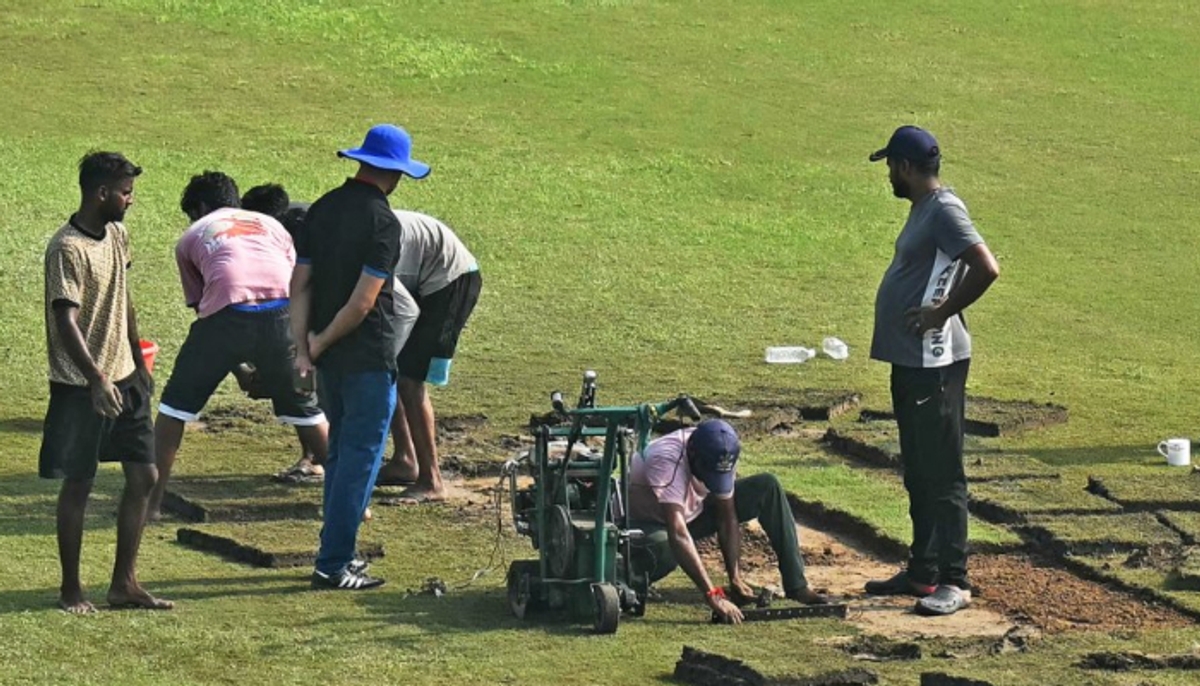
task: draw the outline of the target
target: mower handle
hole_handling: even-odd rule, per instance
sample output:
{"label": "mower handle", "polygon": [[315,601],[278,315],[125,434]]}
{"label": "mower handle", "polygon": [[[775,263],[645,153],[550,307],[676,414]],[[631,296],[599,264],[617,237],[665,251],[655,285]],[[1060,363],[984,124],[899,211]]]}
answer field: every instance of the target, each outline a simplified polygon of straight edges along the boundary
{"label": "mower handle", "polygon": [[665,403],[660,404],[655,407],[656,414],[661,417],[675,409],[679,414],[694,420],[698,421],[702,419],[700,412],[691,398],[685,394],[681,394],[674,399]]}

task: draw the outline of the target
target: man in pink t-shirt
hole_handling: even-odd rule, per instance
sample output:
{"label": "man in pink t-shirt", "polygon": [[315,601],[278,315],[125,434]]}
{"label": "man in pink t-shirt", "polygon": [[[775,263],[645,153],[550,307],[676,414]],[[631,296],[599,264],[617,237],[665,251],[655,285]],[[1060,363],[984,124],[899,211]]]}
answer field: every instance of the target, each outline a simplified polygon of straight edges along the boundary
{"label": "man in pink t-shirt", "polygon": [[292,370],[296,352],[291,335],[288,305],[290,276],[296,259],[291,236],[273,217],[240,209],[238,191],[233,179],[220,172],[207,172],[192,178],[183,195],[181,208],[193,222],[177,244],[176,255],[186,304],[198,314],[179,353],[162,397],[155,426],[155,453],[160,476],[150,502],[150,517],[159,516],[164,490],[182,440],[185,422],[198,420],[202,408],[224,378],[242,363],[253,364],[257,378],[272,401],[277,420],[293,426],[317,463],[323,462],[328,448],[328,424],[312,393],[297,389]]}
{"label": "man in pink t-shirt", "polygon": [[[774,475],[764,473],[740,479],[736,478],[736,465],[740,452],[740,441],[734,429],[725,421],[710,418],[691,428],[675,431],[651,442],[643,453],[632,457],[629,492],[631,529],[641,529],[645,535],[634,549],[633,562],[655,582],[680,565],[703,593],[710,608],[730,622],[739,623],[743,616],[737,605],[754,600],[754,592],[741,577],[739,566],[741,536],[740,523],[758,519],[777,557],[786,597],[807,604],[828,604],[828,599],[809,588],[804,572],[795,522],[782,485]],[[730,595],[710,581],[693,541],[717,533],[730,584]]]}

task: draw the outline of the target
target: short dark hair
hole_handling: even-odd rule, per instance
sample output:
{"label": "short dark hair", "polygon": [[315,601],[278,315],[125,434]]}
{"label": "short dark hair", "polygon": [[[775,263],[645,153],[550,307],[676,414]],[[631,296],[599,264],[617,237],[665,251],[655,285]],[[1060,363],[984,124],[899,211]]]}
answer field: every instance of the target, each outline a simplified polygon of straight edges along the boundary
{"label": "short dark hair", "polygon": [[291,207],[282,213],[277,217],[280,222],[292,237],[295,240],[299,231],[303,226],[306,220],[308,209],[305,207]]}
{"label": "short dark hair", "polygon": [[202,205],[210,211],[226,207],[239,208],[240,204],[238,189],[234,180],[228,175],[218,171],[206,171],[201,174],[193,176],[184,191],[180,203],[181,210],[190,216],[193,210],[198,210]]}
{"label": "short dark hair", "polygon": [[916,171],[926,176],[938,176],[940,172],[941,155],[939,155],[923,160],[909,160]]}
{"label": "short dark hair", "polygon": [[79,185],[84,192],[95,190],[101,186],[117,182],[127,178],[133,178],[139,176],[142,172],[142,168],[134,164],[118,152],[92,151],[82,157],[79,163]]}
{"label": "short dark hair", "polygon": [[241,208],[268,215],[277,219],[288,209],[290,198],[283,186],[278,184],[264,184],[254,187],[245,192],[241,199]]}

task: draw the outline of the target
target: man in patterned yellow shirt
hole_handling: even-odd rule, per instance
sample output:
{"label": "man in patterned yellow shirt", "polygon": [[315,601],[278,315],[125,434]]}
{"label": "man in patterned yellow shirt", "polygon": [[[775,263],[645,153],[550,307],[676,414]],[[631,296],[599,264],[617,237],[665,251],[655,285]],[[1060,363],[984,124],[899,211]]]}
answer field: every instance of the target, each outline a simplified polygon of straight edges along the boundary
{"label": "man in patterned yellow shirt", "polygon": [[157,478],[150,409],[153,384],[141,355],[135,314],[127,289],[126,272],[130,265],[129,236],[121,221],[133,201],[134,180],[142,170],[118,153],[94,151],[80,160],[79,179],[82,197],[79,209],[52,237],[45,253],[45,312],[49,362],[50,397],[39,461],[39,476],[63,480],[57,507],[57,530],[62,576],[59,606],[70,614],[86,614],[96,610],[84,595],[79,571],[84,515],[99,461],[121,461],[126,481],[118,514],[116,559],[107,600],[111,606],[145,609],[170,609],[173,605],[144,591],[136,579],[136,560],[145,523],[148,498]]}

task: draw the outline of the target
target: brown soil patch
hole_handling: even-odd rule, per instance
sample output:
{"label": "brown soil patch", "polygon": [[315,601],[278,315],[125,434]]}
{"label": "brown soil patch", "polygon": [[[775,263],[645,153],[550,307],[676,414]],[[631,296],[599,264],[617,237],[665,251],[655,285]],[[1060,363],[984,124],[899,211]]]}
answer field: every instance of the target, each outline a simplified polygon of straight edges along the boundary
{"label": "brown soil patch", "polygon": [[[1019,625],[1031,626],[1047,634],[1069,630],[1111,631],[1121,629],[1156,629],[1189,626],[1193,621],[1173,610],[1145,603],[1138,598],[1077,577],[1062,568],[1034,561],[1023,555],[974,555],[971,559],[971,576],[976,587],[973,606],[951,617],[929,618],[913,614],[914,599],[906,597],[889,598],[864,596],[862,589],[867,580],[885,578],[897,572],[897,565],[881,561],[864,551],[855,543],[803,526],[800,534],[807,576],[813,588],[846,599],[851,607],[848,621],[868,633],[895,638],[929,637],[948,638],[1002,638]],[[777,588],[779,581],[775,559],[765,535],[755,523],[743,528],[743,573],[752,585]],[[723,564],[715,537],[697,543],[708,568],[723,579]]]}
{"label": "brown soil patch", "polygon": [[276,421],[268,406],[262,403],[246,403],[233,405],[219,405],[204,409],[200,421],[188,424],[189,429],[211,433],[242,432],[248,432],[257,427],[274,425]]}
{"label": "brown soil patch", "polygon": [[1149,604],[1100,584],[1083,580],[1060,568],[1042,563],[1025,556],[1009,555],[976,555],[971,558],[971,575],[979,597],[992,607],[1017,620],[1033,624],[1050,633],[1073,629],[1105,631],[1172,628],[1192,625],[1192,620],[1174,610]]}
{"label": "brown soil patch", "polygon": [[447,441],[462,440],[470,434],[487,426],[488,420],[486,416],[481,414],[471,415],[454,415],[437,418],[438,441]]}

